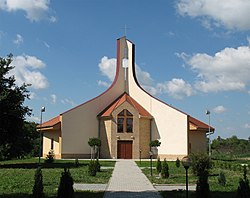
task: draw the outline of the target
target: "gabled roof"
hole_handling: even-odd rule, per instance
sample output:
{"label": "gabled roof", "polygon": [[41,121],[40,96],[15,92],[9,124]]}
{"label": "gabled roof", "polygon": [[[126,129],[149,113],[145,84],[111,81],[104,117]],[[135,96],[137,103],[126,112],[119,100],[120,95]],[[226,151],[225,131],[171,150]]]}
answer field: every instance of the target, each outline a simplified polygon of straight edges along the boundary
{"label": "gabled roof", "polygon": [[[206,124],[202,122],[201,121],[194,118],[190,116],[189,117],[189,123],[193,125],[194,125],[197,130],[204,130],[208,132],[209,130],[209,125]],[[215,127],[214,129],[211,125],[210,127],[210,131],[213,132],[215,131]]]}
{"label": "gabled roof", "polygon": [[125,92],[114,101],[105,109],[99,114],[98,113],[98,117],[106,117],[111,116],[111,114],[114,110],[125,102],[127,102],[137,110],[142,117],[147,117],[152,118],[153,116],[137,102],[130,96]]}
{"label": "gabled roof", "polygon": [[43,123],[41,124],[43,125],[37,125],[37,128],[40,129],[52,127],[52,128],[61,123],[60,119],[60,115],[56,117],[51,119],[50,120]]}

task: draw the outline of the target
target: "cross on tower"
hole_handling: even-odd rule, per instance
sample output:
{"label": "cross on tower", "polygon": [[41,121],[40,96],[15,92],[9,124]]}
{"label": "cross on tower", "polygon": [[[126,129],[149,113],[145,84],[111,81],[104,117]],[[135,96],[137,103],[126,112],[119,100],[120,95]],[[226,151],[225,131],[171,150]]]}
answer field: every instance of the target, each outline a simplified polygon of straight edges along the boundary
{"label": "cross on tower", "polygon": [[128,28],[126,24],[125,23],[124,30],[124,36],[127,36],[127,30],[131,28]]}

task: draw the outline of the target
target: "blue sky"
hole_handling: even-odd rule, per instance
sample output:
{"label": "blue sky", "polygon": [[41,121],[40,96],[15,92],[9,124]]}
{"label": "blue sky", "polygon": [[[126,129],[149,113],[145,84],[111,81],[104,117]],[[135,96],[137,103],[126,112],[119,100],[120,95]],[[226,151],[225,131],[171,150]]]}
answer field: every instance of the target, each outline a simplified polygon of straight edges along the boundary
{"label": "blue sky", "polygon": [[41,106],[46,106],[46,111],[43,115],[44,120],[50,119],[69,109],[94,97],[105,91],[113,79],[114,75],[116,52],[116,40],[124,35],[124,27],[127,26],[127,38],[136,44],[136,59],[138,78],[143,87],[151,93],[165,102],[207,123],[209,118],[205,114],[206,109],[211,110],[211,124],[217,129],[212,138],[219,136],[224,138],[236,135],[241,138],[249,138],[250,132],[250,1],[240,0],[178,0],[174,1],[158,0],[69,0],[0,0],[0,56],[4,57],[11,52],[14,56],[13,64],[16,68],[10,73],[15,75],[19,85],[24,82],[33,84],[29,89],[31,96],[31,100],[25,102],[33,111],[33,115],[28,119],[39,122],[40,110]]}

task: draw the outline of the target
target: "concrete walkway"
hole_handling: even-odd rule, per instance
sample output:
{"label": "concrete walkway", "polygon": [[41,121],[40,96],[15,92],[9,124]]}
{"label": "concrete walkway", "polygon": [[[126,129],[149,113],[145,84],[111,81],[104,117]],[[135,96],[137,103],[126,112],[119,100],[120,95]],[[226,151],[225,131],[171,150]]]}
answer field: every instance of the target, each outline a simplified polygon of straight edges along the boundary
{"label": "concrete walkway", "polygon": [[158,192],[153,186],[147,178],[141,171],[140,169],[133,160],[117,160],[112,176],[109,182],[108,186],[104,195],[104,198],[128,198],[132,197],[141,198],[161,198],[160,194]]}

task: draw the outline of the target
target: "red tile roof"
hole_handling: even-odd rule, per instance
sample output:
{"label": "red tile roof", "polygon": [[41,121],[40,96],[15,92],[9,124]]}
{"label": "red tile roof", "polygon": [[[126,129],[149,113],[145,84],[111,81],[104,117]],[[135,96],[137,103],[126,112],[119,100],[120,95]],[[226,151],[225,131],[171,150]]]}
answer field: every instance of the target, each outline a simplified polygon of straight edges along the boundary
{"label": "red tile roof", "polygon": [[126,93],[124,93],[120,96],[105,109],[97,116],[103,117],[110,116],[113,111],[122,104],[126,101],[127,102],[131,105],[138,111],[140,115],[144,117],[148,117],[152,118],[152,115],[137,102],[131,97]]}
{"label": "red tile roof", "polygon": [[52,127],[61,122],[60,120],[60,116],[57,116],[57,117],[50,119],[50,120],[43,123],[41,124],[43,125],[37,125],[37,128],[43,128]]}
{"label": "red tile roof", "polygon": [[[206,124],[202,122],[201,121],[194,118],[190,116],[189,118],[189,122],[192,124],[198,128],[196,129],[202,129],[208,131],[209,129],[209,125]],[[210,130],[211,132],[215,131],[215,127],[214,129],[211,125],[210,128]]]}

